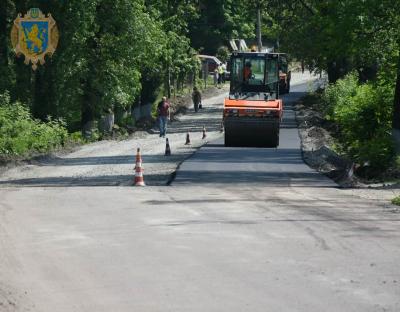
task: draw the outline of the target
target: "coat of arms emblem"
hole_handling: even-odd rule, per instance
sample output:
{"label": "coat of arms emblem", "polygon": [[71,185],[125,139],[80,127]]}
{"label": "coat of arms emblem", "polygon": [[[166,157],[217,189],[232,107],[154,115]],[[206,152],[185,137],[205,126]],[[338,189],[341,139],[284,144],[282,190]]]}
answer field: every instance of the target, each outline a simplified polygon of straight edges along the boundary
{"label": "coat of arms emblem", "polygon": [[11,38],[12,44],[18,57],[24,54],[25,58],[25,64],[29,64],[31,61],[33,70],[37,70],[37,65],[39,62],[42,66],[45,62],[45,55],[52,55],[55,51],[58,43],[59,35],[55,20],[53,18],[49,13],[46,17],[38,8],[31,8],[23,18],[20,13],[14,21],[11,33]]}

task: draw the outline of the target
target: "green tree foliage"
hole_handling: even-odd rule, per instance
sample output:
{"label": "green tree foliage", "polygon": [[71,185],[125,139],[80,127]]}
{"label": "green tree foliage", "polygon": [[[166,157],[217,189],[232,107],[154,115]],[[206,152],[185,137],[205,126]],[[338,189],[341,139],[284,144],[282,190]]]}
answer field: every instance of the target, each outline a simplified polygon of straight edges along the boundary
{"label": "green tree foliage", "polygon": [[192,45],[196,49],[206,54],[216,54],[218,48],[227,43],[229,39],[250,38],[254,38],[255,34],[255,19],[250,17],[253,11],[249,6],[248,1],[242,0],[201,0],[198,5],[198,17],[193,20],[189,25],[189,31]]}
{"label": "green tree foliage", "polygon": [[14,3],[10,0],[4,0],[0,2],[0,78],[0,93],[6,90],[10,90],[15,82],[15,76],[11,64],[12,54],[10,46],[8,43],[12,24],[12,20],[11,16],[15,11]]}
{"label": "green tree foliage", "polygon": [[355,0],[336,1],[322,0],[313,0],[303,1],[291,0],[287,1],[269,0],[270,12],[280,27],[279,35],[284,48],[294,56],[307,62],[311,67],[327,71],[331,82],[334,82],[352,70],[359,70],[362,79],[372,79],[377,71],[387,60],[387,56],[392,53],[393,49],[399,50],[398,40],[400,21],[399,14],[400,2],[396,0],[385,0],[381,1],[367,0],[363,1]]}
{"label": "green tree foliage", "polygon": [[[278,28],[277,34],[284,50],[290,53],[299,60],[304,60],[312,70],[326,71],[330,82],[335,82],[351,71],[357,71],[361,82],[374,81],[381,85],[391,86],[391,91],[395,90],[392,106],[392,127],[400,130],[400,2],[396,0],[384,0],[380,1],[370,0],[345,0],[341,1],[319,0],[290,0],[286,1],[274,0],[266,0],[264,8],[273,19]],[[381,101],[388,102],[390,97],[383,97]]]}
{"label": "green tree foliage", "polygon": [[374,83],[360,84],[358,77],[355,73],[351,73],[344,78],[339,80],[334,84],[328,86],[324,93],[324,97],[327,117],[335,122],[339,127],[339,134],[338,138],[344,152],[361,164],[367,163],[376,168],[388,166],[392,160],[394,151],[391,136],[391,121],[392,109],[393,89],[385,85],[378,85]]}
{"label": "green tree foliage", "polygon": [[[163,7],[157,8],[156,4],[147,6],[144,0],[122,0],[54,1],[24,0],[1,2],[0,13],[0,41],[1,45],[0,54],[0,91],[10,91],[12,100],[17,100],[27,105],[35,117],[45,120],[48,115],[64,118],[71,130],[90,126],[93,120],[98,119],[103,111],[110,109],[126,109],[138,101],[154,102],[156,91],[166,79],[169,71],[176,77],[180,77],[193,70],[197,65],[193,57],[195,53],[190,47],[190,41],[187,35],[187,20],[180,23],[181,17],[187,15],[182,2],[179,11],[171,11],[171,15],[167,18]],[[46,14],[50,12],[57,22],[60,33],[60,42],[54,57],[46,59],[46,64],[34,72],[24,64],[22,58],[18,59],[11,52],[9,36],[13,20],[18,12],[25,14],[30,7],[38,7]]]}
{"label": "green tree foliage", "polygon": [[66,141],[68,137],[67,131],[63,123],[57,120],[49,120],[44,123],[32,118],[28,108],[20,103],[11,103],[8,93],[0,94],[0,154],[1,158],[12,156],[27,156],[33,152],[37,152],[41,153],[46,152],[63,145]]}

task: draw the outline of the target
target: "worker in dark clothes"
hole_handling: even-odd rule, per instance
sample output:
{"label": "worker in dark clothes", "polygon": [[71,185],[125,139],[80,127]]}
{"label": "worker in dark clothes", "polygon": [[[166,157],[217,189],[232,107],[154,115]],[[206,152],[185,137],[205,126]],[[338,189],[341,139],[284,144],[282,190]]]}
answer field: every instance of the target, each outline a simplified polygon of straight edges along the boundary
{"label": "worker in dark clothes", "polygon": [[157,113],[159,121],[160,137],[165,137],[167,129],[167,125],[168,121],[170,118],[170,105],[168,102],[166,97],[164,96],[158,105],[157,109]]}

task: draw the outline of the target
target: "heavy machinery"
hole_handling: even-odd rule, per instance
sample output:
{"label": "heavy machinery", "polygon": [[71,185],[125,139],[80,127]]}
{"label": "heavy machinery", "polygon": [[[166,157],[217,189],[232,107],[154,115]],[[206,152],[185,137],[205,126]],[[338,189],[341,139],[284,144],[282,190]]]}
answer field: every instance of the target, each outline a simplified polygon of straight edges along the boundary
{"label": "heavy machinery", "polygon": [[284,94],[289,93],[290,89],[291,71],[289,71],[288,66],[288,58],[287,54],[283,53],[277,53],[278,57],[279,78],[279,88],[280,94]]}
{"label": "heavy machinery", "polygon": [[279,144],[279,131],[283,110],[283,104],[281,99],[279,99],[279,55],[275,53],[245,52],[234,52],[231,56],[231,76],[229,97],[224,100],[223,121],[225,132],[225,146],[272,147],[277,147]]}

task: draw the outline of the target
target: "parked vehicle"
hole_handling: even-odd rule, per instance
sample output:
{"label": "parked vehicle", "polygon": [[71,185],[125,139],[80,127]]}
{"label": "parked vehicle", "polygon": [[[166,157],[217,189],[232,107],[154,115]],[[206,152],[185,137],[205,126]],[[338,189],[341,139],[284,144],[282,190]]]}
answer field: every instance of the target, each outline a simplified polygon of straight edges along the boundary
{"label": "parked vehicle", "polygon": [[209,74],[210,73],[214,73],[215,70],[217,66],[223,63],[217,58],[218,57],[207,55],[198,55],[198,58],[201,60],[203,67],[206,63]]}

